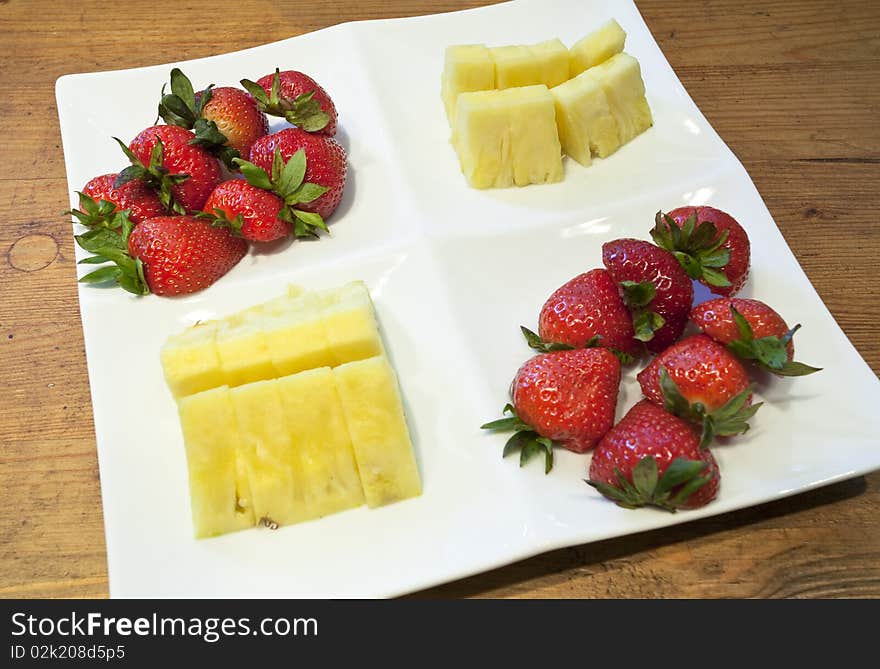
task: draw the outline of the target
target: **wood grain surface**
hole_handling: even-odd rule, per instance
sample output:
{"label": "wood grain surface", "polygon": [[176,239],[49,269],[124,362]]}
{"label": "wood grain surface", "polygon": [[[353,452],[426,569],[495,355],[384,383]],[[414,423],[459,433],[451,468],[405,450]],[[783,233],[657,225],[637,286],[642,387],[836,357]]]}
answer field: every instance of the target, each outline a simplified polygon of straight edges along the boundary
{"label": "wood grain surface", "polygon": [[[56,78],[67,73],[143,66],[210,55],[266,43],[350,20],[425,14],[486,4],[467,0],[369,0],[310,3],[242,0],[213,7],[208,28],[193,30],[204,19],[204,3],[152,2],[150,12],[137,15],[125,3],[0,0],[0,33],[5,51],[0,65],[0,133],[4,147],[0,183],[0,483],[6,499],[0,518],[0,597],[106,597],[106,560],[94,431],[76,289],[73,244],[69,222],[59,214],[69,203],[53,89]],[[880,295],[875,266],[880,254],[880,126],[879,122],[880,4],[874,0],[638,0],[638,6],[658,43],[701,110],[745,165],[800,263],[836,319],[876,374],[880,368]],[[433,597],[880,597],[880,472],[783,500],[675,527],[556,551],[415,595]]]}

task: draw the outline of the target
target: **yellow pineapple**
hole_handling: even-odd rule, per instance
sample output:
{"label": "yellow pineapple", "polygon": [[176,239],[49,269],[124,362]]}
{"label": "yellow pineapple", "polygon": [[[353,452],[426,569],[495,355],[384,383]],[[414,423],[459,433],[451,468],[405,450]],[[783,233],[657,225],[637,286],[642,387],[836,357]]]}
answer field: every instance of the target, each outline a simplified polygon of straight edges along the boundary
{"label": "yellow pineapple", "polygon": [[247,481],[240,481],[237,467],[236,450],[240,437],[228,387],[222,386],[182,398],[178,405],[179,414],[187,456],[192,517],[196,538],[210,537],[254,526],[255,518],[248,499],[249,493]]}
{"label": "yellow pineapple", "polygon": [[262,327],[262,319],[263,305],[258,305],[221,320],[216,337],[217,351],[225,382],[231,387],[275,377],[272,360]]}
{"label": "yellow pineapple", "polygon": [[603,87],[587,71],[551,89],[555,104],[557,121],[560,139],[564,152],[585,166],[591,165],[591,153],[603,158],[614,152],[620,145],[617,123],[611,112]]}
{"label": "yellow pineapple", "polygon": [[489,49],[495,69],[495,89],[501,89],[528,86],[542,83],[542,76],[541,65],[533,52],[527,46],[500,46]]}
{"label": "yellow pineapple", "polygon": [[299,475],[300,466],[292,442],[289,428],[286,422],[277,380],[266,380],[239,386],[231,390],[231,397],[240,432],[240,450],[249,481],[254,518],[259,522],[272,522],[283,525],[299,522],[309,517],[304,495],[304,490]]}
{"label": "yellow pineapple", "polygon": [[481,188],[547,183],[561,180],[563,176],[562,152],[557,129],[553,98],[545,85],[536,85],[510,89],[465,93],[459,96],[453,132],[453,144],[458,154],[462,171],[471,186]]}
{"label": "yellow pineapple", "polygon": [[472,91],[493,89],[495,85],[495,67],[488,48],[483,45],[457,45],[446,48],[444,70],[441,76],[441,95],[451,124],[454,117],[456,101],[459,93]]}
{"label": "yellow pineapple", "polygon": [[626,34],[615,19],[611,19],[598,29],[580,40],[570,48],[569,77],[573,78],[582,72],[607,60],[616,54],[622,52],[625,44]]}
{"label": "yellow pineapple", "polygon": [[224,381],[215,344],[218,321],[208,321],[193,326],[178,334],[170,336],[160,350],[160,359],[166,381],[175,398],[179,398],[222,385]]}
{"label": "yellow pineapple", "polygon": [[285,376],[305,370],[333,364],[334,358],[329,349],[324,324],[320,316],[320,300],[318,294],[311,292],[305,292],[295,296],[279,298],[264,305],[261,324],[264,340],[269,353],[275,377]]}
{"label": "yellow pineapple", "polygon": [[551,88],[560,84],[569,78],[569,51],[561,41],[557,38],[532,45],[528,47],[538,64],[540,72],[540,79],[537,83],[541,83]]}
{"label": "yellow pineapple", "polygon": [[332,369],[350,435],[366,502],[370,508],[421,495],[421,483],[407,427],[395,374],[388,361],[384,356],[345,364]]}
{"label": "yellow pineapple", "polygon": [[327,366],[280,378],[277,382],[299,469],[297,480],[300,485],[309,518],[317,518],[360,505],[365,502],[349,435],[331,370]]}
{"label": "yellow pineapple", "polygon": [[653,125],[652,114],[645,95],[645,88],[638,61],[629,54],[619,53],[601,64],[586,70],[585,75],[594,79],[602,88],[605,93],[611,113],[614,117],[617,124],[620,144],[625,144]]}
{"label": "yellow pineapple", "polygon": [[384,349],[378,329],[374,308],[368,289],[362,281],[356,281],[334,290],[326,291],[320,294],[320,315],[326,334],[331,360],[329,364],[333,366],[382,354]]}

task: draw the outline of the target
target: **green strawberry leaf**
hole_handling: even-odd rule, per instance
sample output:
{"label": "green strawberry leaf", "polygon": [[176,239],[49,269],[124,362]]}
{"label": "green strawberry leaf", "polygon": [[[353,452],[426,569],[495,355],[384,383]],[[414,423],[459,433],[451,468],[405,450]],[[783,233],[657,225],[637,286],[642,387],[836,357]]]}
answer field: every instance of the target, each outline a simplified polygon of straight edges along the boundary
{"label": "green strawberry leaf", "polygon": [[122,270],[118,267],[114,266],[106,266],[85,275],[78,282],[90,284],[97,284],[106,283],[112,281],[117,281],[122,274]]}
{"label": "green strawberry leaf", "polygon": [[508,403],[503,410],[502,414],[510,414],[502,418],[482,425],[481,429],[497,432],[502,431],[511,431],[515,432],[506,442],[501,457],[506,457],[518,451],[520,452],[520,467],[524,465],[535,456],[543,453],[545,461],[545,474],[551,470],[553,465],[553,442],[549,439],[542,437],[530,426],[520,419],[512,405]]}
{"label": "green strawberry leaf", "polygon": [[729,236],[729,230],[719,232],[715,223],[708,221],[698,222],[696,213],[692,213],[679,227],[671,217],[661,212],[656,212],[654,228],[649,233],[657,245],[673,254],[691,279],[703,281],[711,286],[719,287],[732,285],[726,275],[718,269],[728,265],[730,258],[730,250],[723,247]]}
{"label": "green strawberry leaf", "polygon": [[294,227],[294,234],[298,237],[318,236],[316,231],[320,229],[326,232],[330,232],[320,215],[312,212],[305,212],[298,209],[291,209],[292,213],[296,219]]}
{"label": "green strawberry leaf", "polygon": [[647,311],[643,311],[636,316],[633,322],[634,332],[634,337],[639,340],[645,342],[649,341],[654,338],[654,333],[665,325],[665,319],[657,313]]}
{"label": "green strawberry leaf", "polygon": [[[301,186],[306,170],[306,156],[303,149],[299,149],[294,154],[283,166],[280,171],[280,176],[275,184],[276,192],[285,200]],[[276,148],[275,155],[275,160],[282,161],[280,151]]]}
{"label": "green strawberry leaf", "polygon": [[623,299],[625,304],[632,309],[646,307],[654,298],[656,294],[656,288],[652,282],[648,281],[637,282],[631,281],[621,281],[620,283],[623,293]]}
{"label": "green strawberry leaf", "polygon": [[732,284],[725,274],[708,266],[702,266],[700,278],[710,285],[716,287],[726,287]]}
{"label": "green strawberry leaf", "polygon": [[573,350],[575,347],[563,343],[549,342],[544,341],[538,334],[520,325],[521,332],[524,336],[529,347],[537,351],[544,353],[555,351]]}
{"label": "green strawberry leaf", "polygon": [[266,171],[252,163],[240,158],[237,158],[232,161],[238,168],[249,184],[267,190],[272,190],[272,182],[270,177]]}
{"label": "green strawberry leaf", "polygon": [[261,107],[268,105],[270,101],[268,96],[263,88],[257,83],[247,79],[243,79],[239,82],[245,90],[254,98]]}
{"label": "green strawberry leaf", "polygon": [[627,479],[617,467],[613,469],[617,483],[611,484],[604,481],[586,480],[585,482],[621,507],[633,509],[645,506],[653,506],[667,511],[674,512],[686,503],[690,496],[709,482],[710,478],[698,475],[706,469],[706,463],[700,460],[690,460],[680,457],[673,460],[658,481],[658,465],[654,456],[643,456],[631,471],[632,483]]}
{"label": "green strawberry leaf", "polygon": [[180,69],[175,67],[171,71],[170,75],[171,89],[172,93],[184,103],[189,109],[193,109],[195,105],[195,95],[193,87],[190,80],[186,76]]}

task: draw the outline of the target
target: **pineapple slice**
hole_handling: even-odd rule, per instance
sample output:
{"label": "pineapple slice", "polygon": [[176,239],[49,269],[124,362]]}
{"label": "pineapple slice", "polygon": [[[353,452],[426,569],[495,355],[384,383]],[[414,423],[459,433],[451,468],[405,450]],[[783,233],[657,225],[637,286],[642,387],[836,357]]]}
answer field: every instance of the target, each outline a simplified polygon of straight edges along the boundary
{"label": "pineapple slice", "polygon": [[563,177],[562,152],[557,130],[553,98],[545,85],[537,85],[510,89],[465,93],[459,96],[453,132],[453,143],[458,154],[462,171],[471,186],[478,188],[501,187],[560,181]]}
{"label": "pineapple slice", "polygon": [[626,37],[626,33],[615,20],[611,19],[597,30],[583,38],[573,45],[570,50],[569,71],[569,77],[574,78],[582,72],[603,62],[623,51]]}
{"label": "pineapple slice", "polygon": [[421,483],[407,427],[395,374],[385,355],[349,363],[334,368],[333,372],[353,446],[365,498],[368,506],[374,507],[421,495]]}
{"label": "pineapple slice", "polygon": [[349,435],[331,370],[327,366],[278,379],[278,386],[287,423],[290,428],[293,447],[297,453],[300,470],[298,475],[309,518],[316,518],[364,504],[363,493]]}
{"label": "pineapple slice", "polygon": [[228,387],[222,386],[182,398],[178,405],[188,464],[192,519],[196,538],[210,537],[250,527],[255,523],[253,511],[248,505],[249,490],[239,479],[236,456],[236,446],[239,441],[238,429]]}
{"label": "pineapple slice", "polygon": [[528,86],[542,83],[542,72],[541,65],[533,52],[527,46],[502,46],[488,49],[495,67],[495,89],[501,89]]}
{"label": "pineapple slice", "polygon": [[160,359],[167,384],[176,399],[218,386],[223,385],[224,381],[215,343],[218,321],[207,321],[193,326],[178,334],[170,336],[160,350]]}
{"label": "pineapple slice", "polygon": [[259,305],[233,315],[221,321],[216,336],[217,351],[225,382],[232,387],[270,378],[275,376],[270,353],[262,328],[263,305]]}
{"label": "pineapple slice", "polygon": [[537,83],[542,83],[550,89],[569,79],[569,51],[561,41],[557,38],[532,45],[528,47],[534,57],[537,61],[540,69],[540,79]]}
{"label": "pineapple slice", "polygon": [[339,289],[323,292],[320,296],[320,315],[326,334],[331,360],[330,367],[383,354],[384,349],[378,329],[374,308],[368,289],[361,280],[347,284]]}
{"label": "pineapple slice", "polygon": [[306,292],[293,297],[284,297],[271,301],[264,306],[261,324],[262,331],[274,372],[270,377],[285,376],[309,369],[321,367],[333,364],[333,356],[329,349],[324,325],[320,317],[320,302],[317,294],[313,292]]}
{"label": "pineapple slice", "polygon": [[603,158],[611,154],[620,146],[617,123],[611,112],[607,98],[603,88],[595,79],[585,72],[551,89],[555,104],[560,139],[564,152],[585,166],[591,165],[591,153]]}
{"label": "pineapple slice", "polygon": [[444,71],[441,76],[441,94],[448,118],[451,124],[454,118],[456,101],[459,93],[464,92],[493,89],[495,85],[495,67],[488,48],[483,45],[459,45],[446,48]]}
{"label": "pineapple slice", "polygon": [[303,485],[298,474],[300,467],[285,418],[278,386],[276,380],[264,380],[231,389],[232,402],[240,431],[240,450],[249,481],[254,518],[259,522],[272,522],[283,525],[299,522],[308,518]]}
{"label": "pineapple slice", "polygon": [[606,95],[610,110],[617,124],[620,144],[625,144],[653,125],[652,115],[645,94],[645,88],[638,61],[629,54],[619,53],[603,63],[586,71],[586,75],[594,79],[602,88]]}

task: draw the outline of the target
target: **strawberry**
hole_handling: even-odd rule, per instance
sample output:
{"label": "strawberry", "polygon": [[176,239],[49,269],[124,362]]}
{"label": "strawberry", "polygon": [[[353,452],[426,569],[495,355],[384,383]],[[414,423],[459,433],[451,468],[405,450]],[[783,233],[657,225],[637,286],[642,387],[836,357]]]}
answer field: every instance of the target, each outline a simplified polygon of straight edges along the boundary
{"label": "strawberry", "polygon": [[263,76],[256,83],[245,79],[240,82],[256,100],[261,111],[284,118],[290,123],[308,132],[314,132],[333,137],[337,130],[337,112],[333,101],[324,89],[312,78],[299,71],[280,71],[276,68],[275,73]]}
{"label": "strawberry", "polygon": [[213,212],[218,220],[239,233],[246,239],[253,242],[269,242],[285,237],[290,233],[290,223],[278,216],[286,207],[284,201],[270,191],[252,185],[245,180],[233,179],[220,183],[210,195],[205,205],[204,212]]}
{"label": "strawberry", "polygon": [[723,211],[707,206],[682,207],[665,214],[658,212],[651,235],[655,243],[674,254],[691,278],[698,280],[716,294],[727,296],[733,295],[741,289],[747,277],[750,263],[750,243],[746,232],[735,219]]}
{"label": "strawberry", "polygon": [[728,436],[745,432],[749,427],[747,421],[761,405],[750,405],[751,387],[747,373],[737,358],[723,346],[704,335],[695,335],[675,343],[657,356],[637,377],[645,397],[670,412],[702,427],[702,444],[707,445],[714,436]]}
{"label": "strawberry", "polygon": [[536,355],[521,366],[512,382],[510,391],[512,403],[507,405],[503,411],[511,416],[482,425],[482,430],[513,430],[514,434],[508,441],[503,452],[504,457],[521,448],[520,464],[527,462],[533,455],[543,452],[545,456],[545,472],[549,472],[552,466],[552,447],[555,443],[571,451],[581,453],[591,449],[613,424],[620,381],[620,362],[611,352],[603,348],[588,348],[553,352]]}
{"label": "strawberry", "polygon": [[632,318],[620,296],[618,288],[610,274],[604,269],[595,269],[575,277],[556,290],[543,305],[539,317],[539,334],[541,340],[577,348],[585,347],[595,336],[599,336],[598,345],[634,356],[639,352],[638,342],[634,338]]}
{"label": "strawberry", "polygon": [[251,146],[256,139],[268,133],[268,120],[260,110],[255,99],[248,92],[232,87],[213,88],[213,84],[195,93],[191,82],[179,68],[173,68],[170,77],[171,93],[167,94],[163,85],[158,114],[166,123],[192,130],[196,137],[195,144],[203,146],[223,161],[230,169],[234,169],[232,158],[243,156],[247,158]]}
{"label": "strawberry", "polygon": [[155,191],[150,188],[144,181],[135,179],[124,184],[117,188],[113,187],[118,174],[106,174],[92,178],[83,188],[79,201],[87,213],[91,213],[89,205],[83,201],[83,194],[100,207],[100,199],[114,204],[113,212],[129,209],[129,217],[133,223],[138,223],[148,218],[167,214]]}
{"label": "strawberry", "polygon": [[633,313],[635,338],[645,342],[648,349],[653,352],[660,352],[679,338],[684,330],[693,299],[693,287],[690,279],[672,254],[650,243],[641,240],[625,238],[606,242],[602,248],[603,262],[614,280],[621,287],[624,301]]}
{"label": "strawberry", "polygon": [[605,496],[627,509],[650,505],[673,512],[680,508],[691,509],[706,505],[716,497],[720,484],[720,473],[716,462],[710,451],[701,449],[698,435],[690,425],[647,400],[642,400],[632,407],[626,415],[601,440],[593,454],[587,482]]}
{"label": "strawberry", "polygon": [[174,125],[159,125],[147,128],[138,134],[127,147],[116,139],[132,164],[119,173],[115,183],[116,189],[134,179],[141,179],[156,190],[163,205],[170,210],[180,214],[199,212],[211,192],[221,180],[221,169],[218,160],[203,147],[195,144],[196,136],[188,130]]}
{"label": "strawberry", "polygon": [[98,227],[74,238],[84,250],[97,254],[79,262],[90,264],[113,263],[81,277],[80,282],[95,284],[114,282],[130,292],[141,295],[152,292],[158,295],[181,295],[199,291],[211,285],[238,263],[247,251],[247,243],[224,228],[215,227],[193,216],[162,216],[145,220],[135,227],[126,217],[119,232]]}
{"label": "strawberry", "polygon": [[690,318],[703,332],[717,342],[725,345],[742,359],[752,361],[769,372],[782,376],[804,376],[821,370],[793,360],[794,352],[792,337],[801,326],[797,325],[791,329],[777,312],[761,301],[742,298],[717,298],[700,304],[691,311]]}
{"label": "strawberry", "polygon": [[280,151],[283,160],[287,161],[299,151],[303,151],[307,160],[304,181],[323,186],[327,191],[312,201],[301,203],[300,210],[314,212],[326,220],[340,204],[346,180],[346,155],[344,149],[332,138],[321,135],[312,134],[298,128],[289,128],[261,138],[252,145],[249,161],[267,172],[271,171],[276,150]]}

